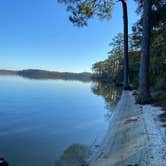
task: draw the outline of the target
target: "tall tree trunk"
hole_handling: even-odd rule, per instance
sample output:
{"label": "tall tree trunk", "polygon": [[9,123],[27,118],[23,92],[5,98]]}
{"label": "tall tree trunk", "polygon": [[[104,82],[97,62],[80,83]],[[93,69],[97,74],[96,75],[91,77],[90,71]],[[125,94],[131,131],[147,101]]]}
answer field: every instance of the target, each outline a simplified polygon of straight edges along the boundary
{"label": "tall tree trunk", "polygon": [[123,16],[124,32],[124,81],[123,79],[124,83],[124,90],[128,90],[129,88],[128,73],[128,15],[127,8],[127,4],[126,0],[119,0],[122,2],[123,12]]}
{"label": "tall tree trunk", "polygon": [[149,74],[150,56],[150,43],[151,25],[151,10],[152,0],[144,0],[144,4],[143,19],[143,32],[142,43],[141,60],[140,64],[139,79],[139,91],[138,102],[144,104],[144,103],[148,103],[150,100],[150,91],[149,78]]}

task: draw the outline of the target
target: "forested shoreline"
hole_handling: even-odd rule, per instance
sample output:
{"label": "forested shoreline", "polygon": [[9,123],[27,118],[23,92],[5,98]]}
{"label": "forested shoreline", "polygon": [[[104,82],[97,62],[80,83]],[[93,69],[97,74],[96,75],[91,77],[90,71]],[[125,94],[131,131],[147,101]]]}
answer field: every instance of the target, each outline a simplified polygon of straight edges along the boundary
{"label": "forested shoreline", "polygon": [[[166,16],[164,13],[166,10],[166,3],[161,0],[159,1],[152,1],[152,8],[151,33],[150,56],[150,66],[149,77],[150,81],[149,86],[152,93],[152,101],[166,108],[165,101],[166,95],[165,97],[166,87],[166,29]],[[124,43],[123,34],[119,32],[114,38],[110,44],[111,49],[108,53],[108,58],[103,61],[95,62],[92,67],[93,73],[92,79],[102,82],[109,83],[114,83],[117,85],[123,85],[124,56],[123,58],[124,50]],[[129,56],[129,77],[130,87],[137,89],[139,85],[139,72],[141,57],[141,52],[143,33],[143,5],[141,1],[137,0],[138,4],[137,12],[140,16],[140,19],[133,25],[131,34],[129,34],[129,48],[128,52]]]}
{"label": "forested shoreline", "polygon": [[26,78],[35,79],[54,79],[71,80],[75,80],[86,81],[84,82],[88,81],[91,81],[91,73],[86,72],[78,73],[64,72],[50,71],[34,69],[29,69],[25,70],[16,71],[8,70],[0,70],[0,75],[14,75],[21,76]]}

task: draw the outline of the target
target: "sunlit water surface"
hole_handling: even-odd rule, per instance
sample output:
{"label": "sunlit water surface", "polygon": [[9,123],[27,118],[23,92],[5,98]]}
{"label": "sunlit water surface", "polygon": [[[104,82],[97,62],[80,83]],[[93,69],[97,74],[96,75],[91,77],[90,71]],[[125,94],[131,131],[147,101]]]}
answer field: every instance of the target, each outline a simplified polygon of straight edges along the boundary
{"label": "sunlit water surface", "polygon": [[98,92],[92,92],[92,83],[85,83],[77,81],[46,80],[33,80],[12,76],[0,76],[0,151],[0,157],[4,157],[9,162],[11,166],[54,166],[56,161],[66,148],[75,143],[81,144],[90,145],[95,141],[100,142],[104,135],[108,127],[108,120],[107,120],[109,113],[107,107],[111,108],[106,103],[103,97],[99,95],[94,94]]}

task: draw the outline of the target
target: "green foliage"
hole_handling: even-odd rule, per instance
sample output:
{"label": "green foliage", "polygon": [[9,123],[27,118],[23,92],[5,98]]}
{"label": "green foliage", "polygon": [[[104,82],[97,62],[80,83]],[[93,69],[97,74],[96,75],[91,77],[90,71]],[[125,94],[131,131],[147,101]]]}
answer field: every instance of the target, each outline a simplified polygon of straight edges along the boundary
{"label": "green foliage", "polygon": [[154,90],[159,91],[165,91],[166,89],[166,79],[163,78],[165,77],[161,78],[161,80],[159,81],[157,81],[156,86],[155,84]]}
{"label": "green foliage", "polygon": [[[103,81],[114,81],[115,79],[119,75],[116,73],[120,73],[119,74],[123,72],[123,68],[122,64],[123,58],[123,41],[122,34],[118,34],[113,40],[113,41],[110,45],[112,46],[112,50],[108,53],[108,58],[106,60],[95,63],[92,67],[92,71],[94,72],[93,79],[99,79]],[[120,81],[122,81],[120,76]]]}
{"label": "green foliage", "polygon": [[159,90],[155,91],[157,90],[153,91],[152,90],[152,95],[153,103],[158,106],[162,106],[162,107],[166,112],[166,93],[163,93],[165,92],[160,90],[159,92]]}
{"label": "green foliage", "polygon": [[111,15],[112,9],[114,5],[113,0],[77,0],[56,0],[60,3],[65,3],[63,4],[67,5],[67,12],[68,10],[71,14],[71,17],[70,15],[69,19],[74,25],[81,26],[86,26],[89,19],[93,17],[95,15],[101,19],[110,19],[111,17]]}
{"label": "green foliage", "polygon": [[[122,85],[123,79],[123,38],[123,34],[119,33],[113,40],[110,45],[112,48],[113,49],[109,52],[108,53],[108,57],[106,60],[95,63],[92,67],[93,73],[94,73],[92,78],[96,80],[98,80],[106,82],[114,82],[118,85]],[[137,48],[133,47],[134,42],[133,44],[132,36],[130,36],[129,39],[129,56],[130,60],[129,67],[129,78],[135,87],[138,83],[139,62],[140,57],[139,54],[140,53],[139,50]]]}
{"label": "green foliage", "polygon": [[[151,86],[153,87],[162,79],[166,79],[166,55],[166,13],[165,15],[166,7],[166,1],[164,0],[152,0],[152,21],[151,19],[152,25],[151,45],[150,58],[150,78]],[[142,30],[142,20],[143,16],[141,10],[142,12],[143,1],[141,0],[136,0],[138,3],[138,10],[141,15],[141,17],[133,27],[133,35],[135,39],[137,39],[136,45],[140,46],[141,45],[141,41],[142,35],[141,36]]]}

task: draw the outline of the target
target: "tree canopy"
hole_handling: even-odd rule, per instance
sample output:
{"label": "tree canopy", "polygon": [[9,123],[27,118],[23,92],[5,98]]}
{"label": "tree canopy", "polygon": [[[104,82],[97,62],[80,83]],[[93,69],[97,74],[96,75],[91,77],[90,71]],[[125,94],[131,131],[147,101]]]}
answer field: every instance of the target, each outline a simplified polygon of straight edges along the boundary
{"label": "tree canopy", "polygon": [[71,14],[71,17],[70,15],[69,19],[74,25],[81,26],[86,26],[89,19],[95,16],[99,17],[101,19],[110,19],[111,17],[112,9],[114,5],[114,4],[113,0],[77,0],[56,0],[60,3],[63,3],[67,5],[67,12],[68,10]]}

